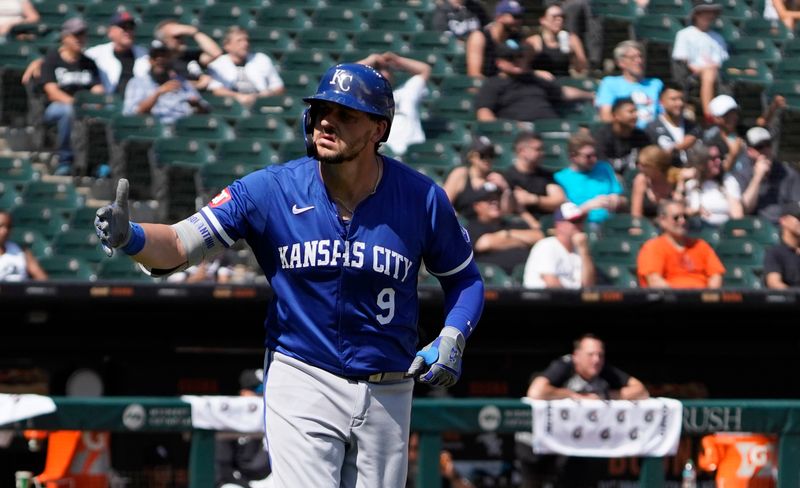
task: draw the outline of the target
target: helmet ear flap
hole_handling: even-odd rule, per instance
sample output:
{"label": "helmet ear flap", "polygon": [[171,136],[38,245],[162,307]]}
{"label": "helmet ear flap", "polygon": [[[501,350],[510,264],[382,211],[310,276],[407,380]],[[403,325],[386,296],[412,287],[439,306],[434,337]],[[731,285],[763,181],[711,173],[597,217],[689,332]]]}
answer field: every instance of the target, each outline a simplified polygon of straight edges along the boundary
{"label": "helmet ear flap", "polygon": [[306,108],[303,113],[302,122],[304,133],[304,138],[307,154],[310,157],[316,157],[316,148],[313,139],[313,130],[316,116],[313,105]]}

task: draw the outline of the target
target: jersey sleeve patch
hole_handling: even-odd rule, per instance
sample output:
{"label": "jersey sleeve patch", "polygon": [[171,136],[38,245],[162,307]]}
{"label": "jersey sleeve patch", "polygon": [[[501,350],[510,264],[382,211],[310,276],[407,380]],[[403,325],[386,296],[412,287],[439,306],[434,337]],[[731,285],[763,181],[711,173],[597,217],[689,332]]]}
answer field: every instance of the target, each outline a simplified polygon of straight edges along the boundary
{"label": "jersey sleeve patch", "polygon": [[212,209],[220,206],[230,201],[232,198],[229,188],[225,188],[217,195],[210,201],[209,205]]}

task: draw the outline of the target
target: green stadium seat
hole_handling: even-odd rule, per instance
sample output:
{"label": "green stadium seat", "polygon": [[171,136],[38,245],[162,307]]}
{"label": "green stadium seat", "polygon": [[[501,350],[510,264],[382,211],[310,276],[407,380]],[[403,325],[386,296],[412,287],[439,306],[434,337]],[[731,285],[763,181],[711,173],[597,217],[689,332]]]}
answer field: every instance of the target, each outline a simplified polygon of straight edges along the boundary
{"label": "green stadium seat", "polygon": [[635,269],[639,250],[641,246],[641,242],[622,237],[609,236],[594,242],[590,245],[590,252],[596,264],[616,264],[631,269]]}
{"label": "green stadium seat", "polygon": [[67,256],[80,258],[91,264],[96,264],[107,258],[100,245],[99,239],[95,233],[91,225],[83,225],[78,227],[72,227],[68,230],[57,235],[52,242],[53,250],[55,255]]}
{"label": "green stadium seat", "polygon": [[720,34],[727,43],[733,42],[741,38],[742,34],[736,24],[732,20],[728,19],[723,16],[719,16],[713,23],[713,29]]}
{"label": "green stadium seat", "polygon": [[30,229],[38,231],[42,234],[47,241],[52,240],[57,234],[66,230],[69,228],[67,217],[60,212],[40,203],[36,203],[30,204],[24,203],[11,209],[12,218],[16,229]]}
{"label": "green stadium seat", "polygon": [[[313,24],[316,29],[332,29],[337,30],[343,33],[357,33],[368,29],[369,27],[361,10],[349,8],[341,8],[337,6],[319,8],[313,12],[311,19]],[[384,29],[390,31],[392,29]]]}
{"label": "green stadium seat", "polygon": [[762,282],[751,267],[743,266],[726,266],[726,271],[723,277],[723,288],[741,288],[749,290],[758,290],[763,288]]}
{"label": "green stadium seat", "polygon": [[615,264],[601,263],[603,264],[596,264],[596,282],[598,286],[608,286],[616,288],[631,289],[635,289],[639,287],[638,277],[626,266]]}
{"label": "green stadium seat", "polygon": [[362,30],[354,34],[353,41],[354,48],[359,51],[380,53],[390,51],[401,54],[408,50],[402,38],[399,34],[389,31]]}
{"label": "green stadium seat", "polygon": [[68,222],[71,229],[81,229],[92,228],[96,213],[99,207],[90,207],[84,206],[75,209],[71,214]]}
{"label": "green stadium seat", "polygon": [[796,79],[784,79],[776,78],[765,92],[770,99],[777,95],[782,95],[787,98],[787,102],[792,99],[796,99],[800,98],[800,78]]}
{"label": "green stadium seat", "polygon": [[292,96],[300,98],[309,96],[314,93],[322,73],[312,75],[302,70],[290,70],[283,67],[280,73],[282,79],[286,90],[286,94]]}
{"label": "green stadium seat", "polygon": [[771,41],[760,38],[747,37],[743,37],[730,43],[729,47],[729,51],[732,56],[747,56],[762,61],[768,66],[773,66],[781,60],[781,53]]}
{"label": "green stadium seat", "polygon": [[84,8],[82,12],[82,16],[86,22],[91,26],[95,26],[103,29],[98,33],[106,34],[109,19],[118,12],[128,11],[131,15],[136,16],[136,12],[127,7],[123,1],[99,1],[92,2],[89,8]]}
{"label": "green stadium seat", "polygon": [[476,262],[481,275],[483,277],[485,286],[491,288],[511,288],[514,286],[514,282],[510,275],[500,267],[496,265],[488,263]]}
{"label": "green stadium seat", "polygon": [[39,259],[39,263],[46,272],[50,280],[57,281],[92,281],[96,280],[96,275],[89,264],[85,260],[75,257],[55,255],[43,257]]}
{"label": "green stadium seat", "polygon": [[116,281],[135,282],[153,282],[155,280],[144,273],[136,262],[124,256],[105,259],[101,261],[98,268],[97,277],[100,280]]}
{"label": "green stadium seat", "polygon": [[689,229],[688,235],[693,238],[698,238],[703,240],[713,247],[716,247],[719,243],[721,239],[721,235],[719,229],[711,227],[704,227],[700,229]]}
{"label": "green stadium seat", "polygon": [[280,58],[287,51],[294,49],[294,43],[288,30],[279,28],[261,27],[249,29],[249,41],[251,51],[268,53],[272,58]]}
{"label": "green stadium seat", "polygon": [[27,204],[42,204],[54,209],[58,209],[71,211],[83,205],[83,197],[78,194],[75,187],[72,183],[61,183],[38,181],[32,181],[27,184],[22,193],[23,200]]}
{"label": "green stadium seat", "polygon": [[646,10],[646,15],[651,15],[670,16],[679,19],[686,19],[691,12],[692,4],[691,0],[650,0],[647,5]]}
{"label": "green stadium seat", "polygon": [[24,202],[20,193],[13,184],[0,181],[0,209],[5,210],[16,206]]}
{"label": "green stadium seat", "polygon": [[428,141],[434,141],[452,144],[457,149],[462,148],[470,143],[471,137],[467,125],[464,121],[457,120],[440,117],[432,117],[421,121],[422,127]]}
{"label": "green stadium seat", "polygon": [[[234,140],[224,141],[219,144],[216,150],[216,162],[206,167],[214,166],[217,167],[222,166],[241,165],[250,170],[261,168],[269,165],[279,163],[277,152],[273,149],[268,140],[264,139],[238,137]],[[244,174],[235,174],[236,177],[244,176]]]}
{"label": "green stadium seat", "polygon": [[201,139],[177,136],[171,137],[160,138],[154,141],[153,148],[153,153],[155,157],[155,162],[160,165],[187,164],[198,167],[208,164],[213,163],[215,160],[213,152],[207,142]]}
{"label": "green stadium seat", "polygon": [[246,108],[234,98],[227,96],[218,96],[208,92],[203,92],[202,95],[203,99],[209,104],[211,113],[216,116],[223,117],[227,122],[231,123],[243,117],[247,114]]}
{"label": "green stadium seat", "polygon": [[5,156],[0,156],[0,181],[10,183],[19,184],[18,188],[22,188],[23,185],[31,181],[37,180],[39,176],[38,172],[35,172],[29,158]]}
{"label": "green stadium seat", "polygon": [[324,0],[271,0],[272,8],[279,7],[284,7],[291,6],[303,9],[308,11],[312,11],[321,8],[325,6],[327,2]]}
{"label": "green stadium seat", "polygon": [[445,94],[450,95],[474,96],[480,88],[483,82],[482,80],[465,74],[455,73],[443,78],[437,86],[437,90],[440,96]]}
{"label": "green stadium seat", "polygon": [[403,7],[385,7],[380,9],[371,11],[368,16],[369,27],[371,30],[388,31],[411,34],[420,32],[424,30],[424,24],[420,18],[411,10]]}
{"label": "green stadium seat", "polygon": [[353,46],[344,31],[338,29],[318,27],[318,28],[300,31],[295,39],[298,49],[305,50],[310,50],[314,49],[327,52],[332,55],[338,56],[342,53],[353,50]]}
{"label": "green stadium seat", "polygon": [[307,73],[314,81],[314,86],[327,69],[335,63],[334,59],[331,54],[325,51],[317,49],[299,49],[292,51],[286,52],[281,60],[282,70],[293,71],[298,71]]}
{"label": "green stadium seat", "polygon": [[780,240],[780,233],[778,228],[770,222],[756,216],[748,216],[738,219],[731,219],[725,222],[720,230],[721,239],[725,240],[738,239],[748,239],[753,240],[765,246],[777,244]]}
{"label": "green stadium seat", "polygon": [[9,41],[0,44],[0,124],[19,126],[26,125],[28,116],[28,100],[26,90],[21,81],[22,75],[31,60],[37,57],[39,53],[31,42],[23,41]]}
{"label": "green stadium seat", "polygon": [[780,20],[770,20],[757,17],[743,21],[741,32],[742,37],[747,37],[760,38],[766,40],[770,40],[777,45],[781,45],[794,37],[792,33]]}
{"label": "green stadium seat", "polygon": [[748,266],[752,268],[759,268],[763,266],[764,249],[763,245],[754,240],[748,239],[723,239],[716,246],[715,251],[722,262],[727,266]]}
{"label": "green stadium seat", "polygon": [[552,172],[556,172],[564,168],[568,167],[570,163],[568,153],[567,144],[565,141],[557,139],[543,139],[545,155],[541,163],[541,167]]}
{"label": "green stadium seat", "polygon": [[268,141],[276,146],[281,143],[288,143],[295,140],[296,136],[296,131],[289,126],[282,117],[278,117],[273,115],[252,115],[238,121],[235,126],[235,132],[237,137],[256,138]]}
{"label": "green stadium seat", "polygon": [[431,51],[451,58],[464,52],[464,48],[458,43],[453,35],[449,32],[423,30],[410,35],[410,46],[413,51]]}
{"label": "green stadium seat", "polygon": [[36,258],[40,258],[53,255],[53,249],[49,242],[39,230],[28,228],[20,228],[15,226],[10,235],[10,240],[21,246],[22,248],[29,249]]}
{"label": "green stadium seat", "polygon": [[767,87],[772,83],[773,77],[769,67],[760,59],[749,55],[735,55],[724,62],[721,69],[723,81],[732,86],[732,95],[739,105],[741,116],[741,123],[747,126],[755,125],[755,121],[763,112],[763,95]]}
{"label": "green stadium seat", "polygon": [[235,25],[247,29],[255,28],[256,23],[248,8],[235,4],[224,3],[208,5],[202,8],[198,16],[198,25],[202,27],[203,31],[207,32],[216,38],[220,36],[214,31],[219,30],[224,35],[225,30],[229,27]]}
{"label": "green stadium seat", "polygon": [[260,9],[256,15],[256,22],[259,27],[265,27],[278,29],[297,30],[307,29],[312,26],[311,19],[300,7],[301,2],[291,2],[293,5],[278,5],[273,1],[273,5],[265,8]]}
{"label": "green stadium seat", "polygon": [[[245,155],[241,156],[233,154],[229,157],[220,156],[215,163],[205,166],[200,169],[199,176],[197,180],[197,193],[204,201],[208,201],[216,195],[223,189],[231,184],[236,180],[271,163],[263,164],[255,163],[256,158],[265,158],[260,153],[255,156]],[[271,149],[270,151],[273,155],[277,156]]]}
{"label": "green stadium seat", "polygon": [[443,168],[451,168],[461,163],[461,156],[451,144],[435,141],[425,141],[425,142],[409,145],[403,160],[410,165],[414,167],[423,166],[435,166]]}
{"label": "green stadium seat", "polygon": [[[671,78],[671,55],[672,47],[676,34],[684,26],[678,18],[665,15],[644,15],[634,20],[633,27],[635,39],[644,44],[648,75],[666,80]],[[688,6],[688,2],[678,2],[675,4]]]}
{"label": "green stadium seat", "polygon": [[[511,145],[521,130],[525,129],[533,131],[535,126],[531,123],[520,122],[509,120],[498,119],[491,121],[477,121],[472,124],[474,134],[488,137],[493,143],[503,145]],[[521,127],[523,125],[528,127]]]}
{"label": "green stadium seat", "polygon": [[[182,23],[192,23],[194,16],[190,9],[180,4],[169,2],[147,4],[142,9],[141,18],[149,24],[156,24],[164,20],[174,19]],[[139,34],[146,33],[144,29],[137,28],[137,31],[143,31]]]}
{"label": "green stadium seat", "polygon": [[445,94],[438,98],[433,99],[428,102],[429,113],[431,117],[436,117],[451,118],[463,121],[471,122],[475,120],[475,111],[473,97],[468,95],[449,95]]}
{"label": "green stadium seat", "polygon": [[211,143],[215,143],[219,141],[233,139],[234,135],[232,127],[221,116],[204,114],[202,115],[193,115],[181,118],[176,121],[174,130],[174,134],[179,137],[191,138],[206,141]]}
{"label": "green stadium seat", "polygon": [[647,240],[658,236],[659,232],[655,225],[649,219],[641,217],[635,217],[629,214],[615,213],[600,225],[600,234],[601,238],[612,237],[619,237],[624,238],[642,243]]}
{"label": "green stadium seat", "polygon": [[39,22],[48,26],[52,29],[58,30],[62,24],[66,19],[79,16],[79,13],[72,2],[46,0],[33,3],[39,15]]}
{"label": "green stadium seat", "polygon": [[282,118],[290,125],[294,125],[297,119],[302,115],[305,105],[300,98],[287,94],[264,97],[259,97],[249,109],[251,115],[272,115]]}
{"label": "green stadium seat", "polygon": [[155,159],[151,162],[154,180],[160,183],[154,187],[154,197],[161,202],[160,215],[162,221],[173,222],[183,219],[197,211],[200,205],[197,196],[196,187],[200,169],[204,166],[215,162],[215,156],[209,145],[204,141],[192,138],[174,137],[158,139],[154,142],[152,151]]}
{"label": "green stadium seat", "polygon": [[730,20],[736,23],[741,23],[748,20],[761,17],[760,13],[764,10],[759,11],[755,11],[742,0],[724,0],[721,2],[723,9],[720,16]]}

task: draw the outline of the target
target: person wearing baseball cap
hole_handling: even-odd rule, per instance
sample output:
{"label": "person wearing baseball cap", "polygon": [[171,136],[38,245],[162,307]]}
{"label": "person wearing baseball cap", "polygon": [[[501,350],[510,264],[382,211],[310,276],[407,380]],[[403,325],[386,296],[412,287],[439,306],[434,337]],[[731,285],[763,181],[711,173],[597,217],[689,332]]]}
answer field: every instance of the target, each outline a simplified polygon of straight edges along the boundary
{"label": "person wearing baseball cap", "polygon": [[701,106],[705,114],[710,113],[710,101],[718,91],[719,77],[719,70],[722,64],[729,56],[726,42],[720,34],[712,29],[714,22],[722,10],[722,6],[715,0],[694,0],[689,25],[677,33],[673,45],[672,57],[675,70],[679,73],[673,75],[673,79],[694,82],[699,82]]}
{"label": "person wearing baseball cap", "polygon": [[474,216],[473,204],[476,200],[476,195],[488,182],[503,191],[502,208],[504,212],[509,211],[511,198],[510,189],[507,182],[500,172],[496,171],[493,166],[497,151],[492,141],[485,134],[473,138],[470,146],[464,156],[464,164],[452,169],[446,178],[442,186],[456,212],[466,218],[470,218]]}
{"label": "person wearing baseball cap", "polygon": [[737,160],[732,172],[743,190],[742,199],[745,214],[758,216],[776,225],[778,224],[781,213],[781,196],[786,194],[788,182],[792,181],[791,176],[797,177],[797,171],[787,163],[775,160],[773,156],[773,139],[769,131],[765,128],[756,126],[748,130],[746,134],[746,146],[743,157]]}
{"label": "person wearing baseball cap", "polygon": [[736,133],[740,118],[740,108],[737,102],[730,95],[722,94],[712,98],[706,113],[707,119],[711,124],[703,134],[703,142],[709,145],[714,145],[720,148],[723,158],[723,171],[731,171],[737,160],[744,156],[745,141]]}
{"label": "person wearing baseball cap", "polygon": [[516,72],[513,63],[503,60],[496,62],[496,53],[500,46],[505,45],[515,48],[519,48],[523,45],[524,40],[521,35],[522,17],[524,10],[520,2],[513,0],[502,0],[496,5],[494,20],[482,29],[471,32],[466,42],[466,53],[467,75],[477,78],[486,78],[505,71]]}
{"label": "person wearing baseball cap", "polygon": [[800,287],[800,201],[787,201],[781,207],[781,215],[779,220],[781,242],[767,249],[765,254],[763,271],[767,288],[774,289],[784,289],[792,287]]}
{"label": "person wearing baseball cap", "polygon": [[106,92],[124,95],[125,89],[129,80],[136,76],[146,74],[149,69],[149,64],[147,60],[147,49],[135,43],[137,21],[130,12],[122,10],[117,12],[111,16],[107,29],[107,36],[110,42],[97,45],[87,49],[86,55],[93,59],[99,68],[102,83]]}
{"label": "person wearing baseball cap", "polygon": [[565,202],[556,209],[553,216],[555,234],[538,241],[531,250],[525,264],[523,279],[523,287],[537,289],[543,288],[572,289],[593,286],[596,281],[595,267],[590,253],[587,234],[583,230],[583,225],[586,215],[578,206],[571,202]]}
{"label": "person wearing baseball cap", "polygon": [[74,116],[73,104],[75,95],[78,91],[90,90],[94,93],[103,93],[98,67],[93,61],[82,52],[86,43],[88,26],[81,17],[72,17],[63,22],[60,31],[61,41],[59,47],[48,52],[41,65],[41,82],[44,89],[47,105],[43,117],[43,123],[57,126],[57,143],[58,161],[54,174],[65,176],[72,174],[74,157],[71,141],[72,123]]}

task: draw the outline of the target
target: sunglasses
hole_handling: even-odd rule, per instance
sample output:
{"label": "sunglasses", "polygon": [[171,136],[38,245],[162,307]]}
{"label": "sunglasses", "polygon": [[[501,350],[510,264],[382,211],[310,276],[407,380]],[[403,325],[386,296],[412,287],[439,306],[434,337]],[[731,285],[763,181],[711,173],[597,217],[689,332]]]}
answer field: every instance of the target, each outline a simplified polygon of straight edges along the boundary
{"label": "sunglasses", "polygon": [[675,214],[677,215],[672,215],[668,216],[668,218],[675,222],[677,222],[681,220],[687,220],[690,216],[687,214]]}

